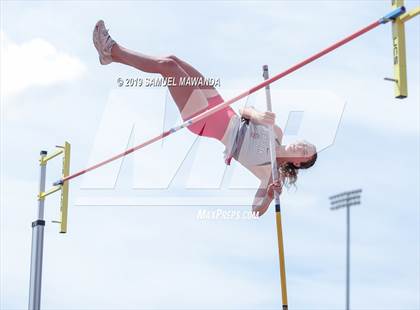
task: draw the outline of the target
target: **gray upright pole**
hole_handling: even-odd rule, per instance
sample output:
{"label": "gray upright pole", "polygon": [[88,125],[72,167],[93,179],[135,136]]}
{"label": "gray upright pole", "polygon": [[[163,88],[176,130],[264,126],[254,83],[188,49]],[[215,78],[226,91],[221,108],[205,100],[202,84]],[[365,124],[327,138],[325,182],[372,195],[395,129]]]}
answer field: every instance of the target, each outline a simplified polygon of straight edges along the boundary
{"label": "gray upright pole", "polygon": [[[30,277],[29,301],[28,310],[39,310],[41,302],[41,292],[42,270],[43,251],[44,229],[45,225],[44,216],[44,200],[42,197],[38,202],[37,220],[32,222],[32,243],[31,254]],[[47,155],[47,151],[41,151],[40,174],[39,193],[45,192],[46,168],[46,164],[41,160]]]}
{"label": "gray upright pole", "polygon": [[349,310],[350,308],[350,208],[349,201],[347,198],[347,207],[346,205],[347,211],[347,246],[346,275],[346,309]]}

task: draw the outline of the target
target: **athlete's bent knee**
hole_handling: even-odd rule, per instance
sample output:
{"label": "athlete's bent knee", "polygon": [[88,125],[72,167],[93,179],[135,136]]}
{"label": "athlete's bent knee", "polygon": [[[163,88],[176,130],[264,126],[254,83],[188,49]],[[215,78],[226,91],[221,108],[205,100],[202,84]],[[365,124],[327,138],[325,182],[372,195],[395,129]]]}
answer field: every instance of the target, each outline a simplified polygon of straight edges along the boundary
{"label": "athlete's bent knee", "polygon": [[158,60],[158,64],[161,72],[173,72],[178,66],[177,62],[175,60],[168,57],[165,57]]}
{"label": "athlete's bent knee", "polygon": [[180,62],[180,60],[177,56],[173,55],[169,55],[169,56],[166,57],[170,59],[171,59],[177,62]]}

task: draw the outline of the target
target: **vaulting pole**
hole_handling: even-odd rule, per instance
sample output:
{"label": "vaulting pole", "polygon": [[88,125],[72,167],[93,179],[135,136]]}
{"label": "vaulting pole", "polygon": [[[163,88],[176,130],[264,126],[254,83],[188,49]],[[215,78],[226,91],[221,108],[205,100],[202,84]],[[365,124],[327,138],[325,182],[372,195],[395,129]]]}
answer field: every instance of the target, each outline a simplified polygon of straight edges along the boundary
{"label": "vaulting pole", "polygon": [[181,129],[187,127],[232,104],[252,94],[270,84],[292,73],[338,48],[381,25],[395,19],[406,11],[404,7],[400,7],[374,22],[332,45],[282,72],[272,77],[229,100],[225,101],[214,107],[186,121],[180,125],[172,128],[151,139],[112,157],[99,163],[61,179],[55,182],[54,185],[58,185],[77,177],[127,155],[136,151],[148,145],[160,140]]}
{"label": "vaulting pole", "polygon": [[[275,203],[275,210],[276,222],[278,245],[279,256],[280,276],[281,284],[282,300],[283,310],[287,310],[288,308],[286,276],[284,250],[282,227],[281,215],[280,200],[280,196],[278,192],[274,191]],[[271,126],[270,130],[269,130],[270,148],[272,176],[273,181],[280,181],[279,176],[276,158],[276,148],[275,141],[274,126]],[[265,85],[267,111],[272,112],[270,85]],[[269,77],[268,66],[264,64],[263,69],[263,76],[266,81]]]}

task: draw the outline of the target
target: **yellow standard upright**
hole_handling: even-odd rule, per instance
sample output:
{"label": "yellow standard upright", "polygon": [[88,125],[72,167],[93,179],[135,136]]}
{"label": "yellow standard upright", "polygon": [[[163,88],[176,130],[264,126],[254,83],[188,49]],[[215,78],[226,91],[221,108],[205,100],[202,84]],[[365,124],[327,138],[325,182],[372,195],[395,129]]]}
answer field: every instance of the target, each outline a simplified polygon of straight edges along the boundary
{"label": "yellow standard upright", "polygon": [[[406,98],[408,96],[407,81],[406,51],[405,34],[405,22],[409,20],[414,17],[420,13],[420,7],[418,7],[401,15],[395,19],[392,23],[392,32],[393,54],[394,73],[395,91],[395,98],[402,99]],[[394,9],[404,6],[404,0],[392,0],[392,6]]]}

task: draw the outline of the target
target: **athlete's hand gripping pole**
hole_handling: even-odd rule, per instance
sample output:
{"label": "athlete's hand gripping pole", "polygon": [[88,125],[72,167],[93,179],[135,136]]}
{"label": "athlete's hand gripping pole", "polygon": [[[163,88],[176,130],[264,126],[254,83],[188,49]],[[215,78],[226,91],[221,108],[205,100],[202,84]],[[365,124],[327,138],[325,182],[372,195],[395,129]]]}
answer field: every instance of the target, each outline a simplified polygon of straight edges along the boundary
{"label": "athlete's hand gripping pole", "polygon": [[[285,265],[284,250],[282,228],[281,218],[280,199],[280,195],[278,191],[274,191],[276,220],[278,243],[279,256],[280,274],[281,283],[282,297],[283,310],[287,310],[288,308],[286,277]],[[274,129],[274,125],[271,125],[269,129],[270,149],[272,174],[273,182],[278,181],[281,183],[279,176],[276,158],[276,150]],[[265,87],[267,110],[268,111],[272,112],[270,86],[268,83]],[[263,76],[266,81],[269,77],[268,66],[264,64],[263,69]]]}

